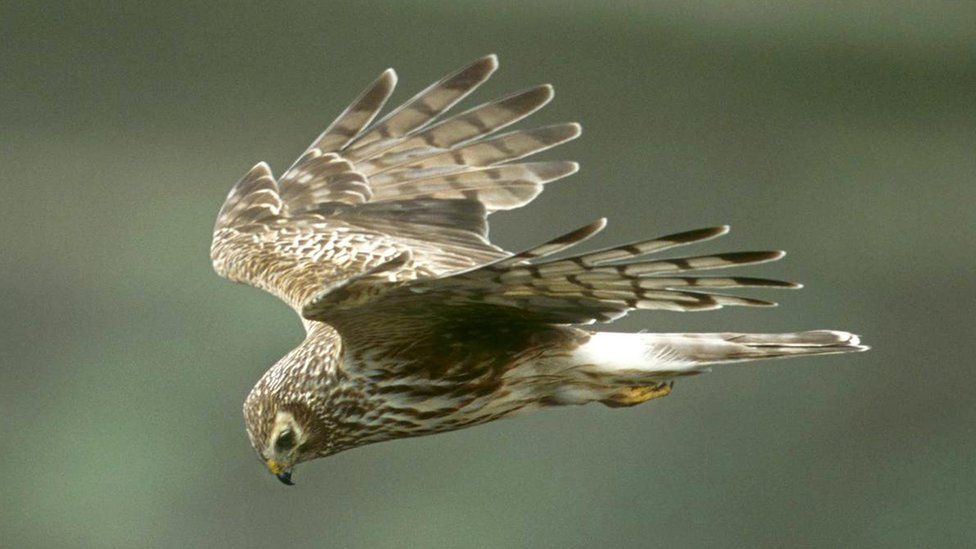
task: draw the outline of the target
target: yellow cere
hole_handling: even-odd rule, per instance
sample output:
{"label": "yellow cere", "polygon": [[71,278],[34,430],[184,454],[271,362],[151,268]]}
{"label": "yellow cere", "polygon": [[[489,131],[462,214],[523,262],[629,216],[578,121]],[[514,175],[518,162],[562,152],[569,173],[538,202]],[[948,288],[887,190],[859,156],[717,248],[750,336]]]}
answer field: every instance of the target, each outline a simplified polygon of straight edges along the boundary
{"label": "yellow cere", "polygon": [[268,468],[271,473],[277,475],[284,472],[284,467],[278,462],[274,460],[267,460],[266,464]]}

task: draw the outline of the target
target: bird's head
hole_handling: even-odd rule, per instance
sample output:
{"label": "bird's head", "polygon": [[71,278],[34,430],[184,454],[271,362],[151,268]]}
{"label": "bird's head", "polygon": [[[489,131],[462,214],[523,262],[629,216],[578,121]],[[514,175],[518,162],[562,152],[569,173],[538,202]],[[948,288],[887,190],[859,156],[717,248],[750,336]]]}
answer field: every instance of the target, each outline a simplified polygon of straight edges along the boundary
{"label": "bird's head", "polygon": [[354,395],[359,394],[344,385],[345,378],[337,367],[337,355],[322,347],[323,337],[327,342],[329,333],[322,334],[325,324],[310,331],[311,337],[280,359],[259,379],[246,398],[243,407],[246,428],[251,444],[269,471],[285,484],[291,484],[292,467],[300,463],[333,454],[351,446],[333,414],[338,410],[348,410],[356,407]]}
{"label": "bird's head", "polygon": [[323,449],[327,447],[321,429],[321,423],[310,406],[299,399],[291,400],[280,400],[276,395],[262,394],[258,391],[253,391],[245,402],[244,411],[248,434],[252,445],[269,471],[285,484],[290,485],[293,467],[299,463],[313,459],[323,454]]}

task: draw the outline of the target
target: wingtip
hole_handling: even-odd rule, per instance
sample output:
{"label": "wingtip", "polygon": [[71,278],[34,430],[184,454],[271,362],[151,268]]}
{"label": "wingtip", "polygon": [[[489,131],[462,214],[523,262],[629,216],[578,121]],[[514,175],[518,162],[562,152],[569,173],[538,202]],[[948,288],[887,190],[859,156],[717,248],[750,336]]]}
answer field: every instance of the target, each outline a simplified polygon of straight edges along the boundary
{"label": "wingtip", "polygon": [[728,303],[732,305],[743,305],[751,307],[770,308],[778,307],[779,303],[774,301],[762,299],[745,297],[731,298],[734,299],[738,299],[739,303]]}
{"label": "wingtip", "polygon": [[729,262],[729,266],[738,265],[747,265],[767,263],[779,260],[785,255],[782,251],[744,251],[740,252],[734,252],[722,254],[717,254],[716,257],[719,257]]}
{"label": "wingtip", "polygon": [[530,133],[538,133],[540,137],[544,138],[548,145],[553,146],[573,140],[580,136],[582,129],[579,123],[571,122],[573,123],[560,123],[539,128],[533,130],[529,130]]}
{"label": "wingtip", "polygon": [[704,239],[710,239],[726,235],[730,232],[731,227],[728,225],[719,225],[712,227],[705,228],[697,231],[690,231],[687,233],[698,233],[699,238]]}
{"label": "wingtip", "polygon": [[761,263],[778,261],[779,260],[786,256],[786,252],[782,250],[767,250],[765,251],[757,251],[739,252],[731,254],[752,263]]}
{"label": "wingtip", "polygon": [[474,71],[478,73],[482,82],[491,76],[499,67],[499,63],[497,55],[493,53],[477,59],[458,72],[465,72]]}
{"label": "wingtip", "polygon": [[392,68],[388,68],[381,73],[378,80],[390,82],[389,83],[391,86],[396,84],[398,80],[398,76],[394,68],[390,67]]}
{"label": "wingtip", "polygon": [[576,243],[581,242],[600,232],[606,227],[607,219],[602,217],[561,237],[568,242],[572,242]]}
{"label": "wingtip", "polygon": [[698,229],[672,234],[661,238],[667,240],[672,240],[678,243],[687,244],[709,240],[723,235],[728,232],[728,226],[713,227]]}
{"label": "wingtip", "polygon": [[265,161],[258,161],[248,172],[248,174],[255,174],[263,172],[263,175],[271,176],[271,169],[269,164]]}

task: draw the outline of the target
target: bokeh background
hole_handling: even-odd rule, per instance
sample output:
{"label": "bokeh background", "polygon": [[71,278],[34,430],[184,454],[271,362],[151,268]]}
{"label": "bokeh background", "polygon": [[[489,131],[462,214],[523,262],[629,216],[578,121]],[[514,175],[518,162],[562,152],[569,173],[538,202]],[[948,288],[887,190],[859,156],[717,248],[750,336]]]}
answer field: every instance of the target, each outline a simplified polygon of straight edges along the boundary
{"label": "bokeh background", "polygon": [[[0,545],[7,547],[433,547],[976,546],[976,402],[973,387],[976,215],[976,4],[968,2],[767,2],[735,0],[695,2],[257,2],[4,3],[0,11],[0,185]],[[493,237],[508,248],[524,247],[606,214],[612,223],[597,245],[728,222],[734,235],[703,250],[781,247],[793,252],[786,261],[750,272],[806,282],[803,292],[780,294],[780,309],[631,315],[613,329],[668,331],[850,329],[876,348],[871,353],[732,367],[680,384],[669,398],[625,411],[593,406],[545,412],[445,435],[370,446],[299,467],[294,488],[286,489],[263,470],[246,440],[240,409],[243,397],[263,371],[302,338],[294,313],[268,295],[218,279],[207,261],[213,218],[231,184],[259,159],[281,170],[380,70],[398,68],[401,100],[450,70],[490,51],[499,53],[503,68],[469,104],[544,81],[556,84],[557,100],[532,122],[582,121],[584,137],[546,156],[581,160],[581,174],[555,184],[528,209],[493,217]]]}

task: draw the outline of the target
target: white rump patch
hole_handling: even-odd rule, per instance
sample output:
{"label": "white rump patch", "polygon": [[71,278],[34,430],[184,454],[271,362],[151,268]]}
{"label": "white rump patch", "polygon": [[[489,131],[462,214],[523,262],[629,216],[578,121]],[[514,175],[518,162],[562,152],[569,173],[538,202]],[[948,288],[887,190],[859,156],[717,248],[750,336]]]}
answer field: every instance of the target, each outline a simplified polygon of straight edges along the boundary
{"label": "white rump patch", "polygon": [[657,344],[654,334],[599,332],[593,334],[589,341],[580,347],[575,353],[574,360],[582,365],[591,365],[596,368],[611,373],[637,370],[648,373],[656,371],[677,371],[696,368],[694,362],[682,358],[666,345]]}

